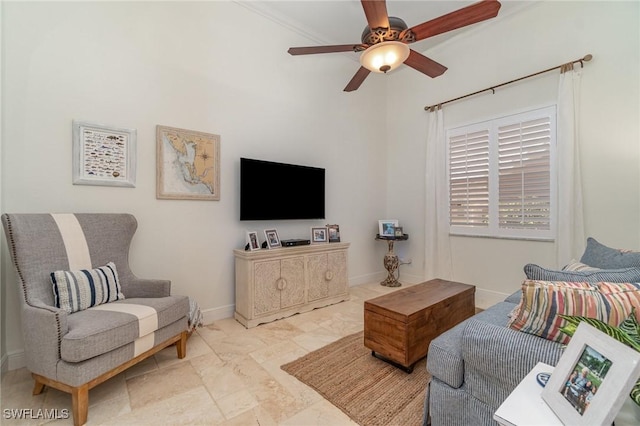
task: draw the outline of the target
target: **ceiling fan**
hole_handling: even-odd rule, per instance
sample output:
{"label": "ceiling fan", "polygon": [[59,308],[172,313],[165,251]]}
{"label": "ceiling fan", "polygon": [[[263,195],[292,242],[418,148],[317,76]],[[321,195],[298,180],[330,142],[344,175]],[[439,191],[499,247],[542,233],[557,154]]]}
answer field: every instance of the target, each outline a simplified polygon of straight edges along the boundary
{"label": "ceiling fan", "polygon": [[395,68],[403,63],[430,77],[434,78],[444,73],[448,68],[409,48],[408,44],[492,18],[496,16],[501,6],[500,2],[496,0],[483,0],[442,16],[409,28],[401,18],[387,16],[386,0],[361,0],[368,25],[362,34],[360,44],[352,44],[306,47],[292,47],[287,51],[292,55],[299,55],[329,53],[354,51],[362,53],[360,58],[361,66],[343,91],[350,92],[358,89],[371,71],[385,73]]}

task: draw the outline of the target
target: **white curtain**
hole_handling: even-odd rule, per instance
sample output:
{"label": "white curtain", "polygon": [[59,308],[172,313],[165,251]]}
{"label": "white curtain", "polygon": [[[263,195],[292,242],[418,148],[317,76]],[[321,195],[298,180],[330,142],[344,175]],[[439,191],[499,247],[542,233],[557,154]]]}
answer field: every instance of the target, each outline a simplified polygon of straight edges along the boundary
{"label": "white curtain", "polygon": [[571,259],[579,259],[585,249],[585,239],[582,194],[582,186],[579,149],[579,100],[580,92],[581,70],[573,70],[573,63],[562,66],[558,92],[557,133],[557,168],[558,172],[557,189],[557,235],[555,243],[557,267],[565,266]]}
{"label": "white curtain", "polygon": [[443,110],[439,107],[430,111],[428,115],[428,123],[426,157],[426,176],[425,247],[424,276],[425,280],[436,278],[453,279],[451,254],[448,223],[447,183],[446,174],[446,146],[443,114]]}

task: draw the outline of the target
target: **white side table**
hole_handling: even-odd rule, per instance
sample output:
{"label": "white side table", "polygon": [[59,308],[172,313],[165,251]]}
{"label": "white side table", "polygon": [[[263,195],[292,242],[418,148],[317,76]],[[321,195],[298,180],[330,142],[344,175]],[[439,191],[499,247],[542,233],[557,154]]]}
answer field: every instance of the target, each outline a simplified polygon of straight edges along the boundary
{"label": "white side table", "polygon": [[[536,380],[537,374],[543,372],[552,373],[555,367],[539,362],[520,383],[502,404],[494,414],[493,418],[501,425],[506,426],[554,426],[563,424],[541,397],[542,387]],[[615,426],[628,426],[640,424],[640,408],[628,397],[620,412],[615,419]]]}

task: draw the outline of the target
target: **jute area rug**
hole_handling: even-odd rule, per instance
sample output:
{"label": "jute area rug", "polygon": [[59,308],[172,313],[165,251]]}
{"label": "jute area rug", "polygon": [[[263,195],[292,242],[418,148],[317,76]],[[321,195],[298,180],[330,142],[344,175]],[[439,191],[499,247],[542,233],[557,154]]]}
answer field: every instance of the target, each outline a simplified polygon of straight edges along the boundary
{"label": "jute area rug", "polygon": [[426,369],[426,359],[421,360],[415,367],[413,373],[409,374],[391,365],[372,356],[370,350],[363,345],[363,331],[341,339],[306,355],[290,363],[280,366],[283,370],[314,389],[334,405],[339,408],[358,424],[365,426],[416,426],[422,424],[424,398],[426,386],[430,377]]}

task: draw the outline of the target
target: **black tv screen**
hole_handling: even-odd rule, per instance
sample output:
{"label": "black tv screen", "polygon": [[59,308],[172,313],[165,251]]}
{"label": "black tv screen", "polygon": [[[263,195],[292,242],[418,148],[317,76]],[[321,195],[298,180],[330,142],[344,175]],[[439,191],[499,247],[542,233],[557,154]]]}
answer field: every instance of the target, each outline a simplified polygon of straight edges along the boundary
{"label": "black tv screen", "polygon": [[240,221],[259,220],[318,219],[325,219],[325,169],[321,168],[251,159],[240,158]]}

